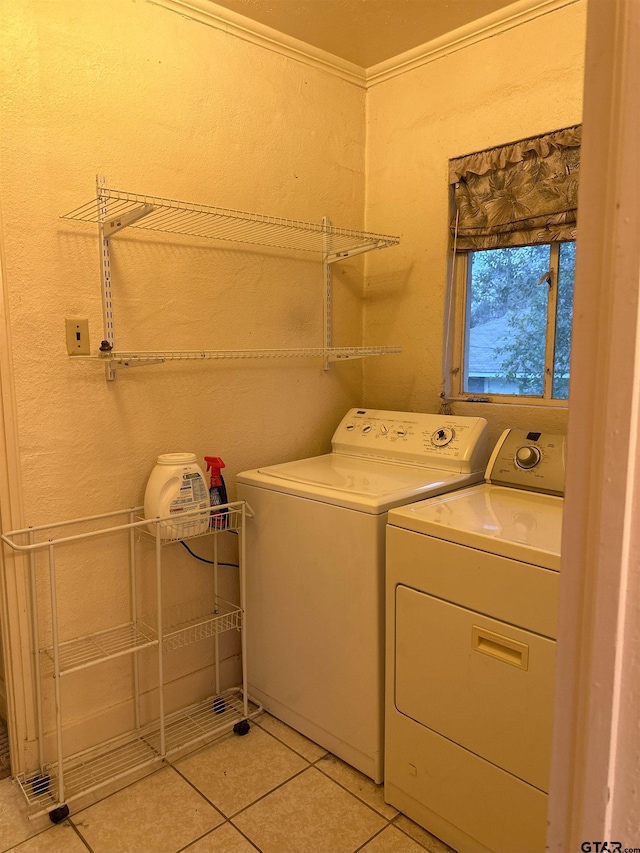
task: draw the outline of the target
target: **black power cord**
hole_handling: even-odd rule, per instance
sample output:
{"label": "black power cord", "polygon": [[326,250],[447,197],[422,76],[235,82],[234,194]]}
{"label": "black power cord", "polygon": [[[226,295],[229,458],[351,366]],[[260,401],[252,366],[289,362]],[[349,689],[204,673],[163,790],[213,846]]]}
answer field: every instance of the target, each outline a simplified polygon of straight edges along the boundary
{"label": "black power cord", "polygon": [[[210,565],[215,565],[215,561],[209,560],[202,557],[194,553],[184,541],[180,540],[181,543],[191,555],[196,559]],[[225,562],[218,562],[218,566],[225,566],[239,568],[239,565]]]}

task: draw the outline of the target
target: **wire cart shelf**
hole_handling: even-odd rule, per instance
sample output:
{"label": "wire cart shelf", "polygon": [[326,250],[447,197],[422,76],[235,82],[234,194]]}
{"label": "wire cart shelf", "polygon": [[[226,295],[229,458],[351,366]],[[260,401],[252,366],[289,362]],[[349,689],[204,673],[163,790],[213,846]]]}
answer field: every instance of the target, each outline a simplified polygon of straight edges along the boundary
{"label": "wire cart shelf", "polygon": [[[229,730],[245,735],[250,721],[263,709],[248,696],[244,615],[245,576],[244,557],[245,519],[253,513],[244,501],[183,513],[177,526],[173,517],[145,519],[140,507],[3,533],[0,538],[12,551],[24,553],[28,560],[32,615],[32,642],[35,665],[39,760],[39,769],[15,776],[34,818],[47,812],[55,824],[69,815],[68,803],[168,757],[203,743]],[[59,638],[56,563],[57,547],[120,533],[129,536],[130,622],[61,642]],[[70,755],[64,755],[61,680],[67,676],[128,654],[133,660],[135,725],[132,731]],[[165,606],[162,589],[162,557],[164,548],[174,542],[214,535],[214,596]],[[165,713],[163,652],[178,649],[208,638],[214,639],[215,671],[215,695],[171,714]],[[239,603],[235,604],[218,596],[218,563],[217,534],[227,531],[239,533]],[[155,610],[140,617],[136,579],[136,535],[155,546]],[[144,649],[156,649],[158,689],[158,717],[153,723],[141,724],[138,653]],[[229,630],[241,633],[242,685],[221,692],[218,637]],[[45,660],[53,669],[55,697],[55,761],[45,761],[42,686],[42,667]],[[51,644],[42,646],[38,613],[36,552],[47,552],[51,611]]]}

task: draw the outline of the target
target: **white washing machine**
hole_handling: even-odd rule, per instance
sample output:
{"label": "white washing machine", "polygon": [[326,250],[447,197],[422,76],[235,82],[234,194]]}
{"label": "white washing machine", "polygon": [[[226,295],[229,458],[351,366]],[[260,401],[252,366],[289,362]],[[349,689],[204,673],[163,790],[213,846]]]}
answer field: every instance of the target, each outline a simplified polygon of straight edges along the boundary
{"label": "white washing machine", "polygon": [[248,502],[256,516],[246,523],[246,637],[249,692],[265,709],[378,782],[382,781],[384,680],[384,554],[387,511],[394,507],[481,481],[487,457],[487,425],[485,419],[352,408],[332,436],[332,453],[242,473],[238,477],[238,497]]}
{"label": "white washing machine", "polygon": [[459,851],[491,851],[532,853],[544,851],[552,727],[555,647],[564,483],[565,436],[508,429],[501,437],[488,464],[485,483],[390,511],[387,541],[385,800]]}

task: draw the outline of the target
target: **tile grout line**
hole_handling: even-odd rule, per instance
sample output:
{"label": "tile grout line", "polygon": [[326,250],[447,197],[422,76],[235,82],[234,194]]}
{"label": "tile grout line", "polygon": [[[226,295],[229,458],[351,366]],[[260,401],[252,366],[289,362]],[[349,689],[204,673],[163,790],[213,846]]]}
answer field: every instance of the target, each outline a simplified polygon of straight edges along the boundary
{"label": "tile grout line", "polygon": [[[369,808],[376,815],[386,822],[380,829],[375,832],[358,847],[354,853],[357,853],[370,843],[388,828],[393,825],[393,821],[399,816],[399,811],[392,819],[388,818],[374,807],[360,797],[331,776],[319,767],[317,767],[319,772],[339,786],[345,791],[350,794],[362,804]],[[318,762],[323,761],[322,757]]]}
{"label": "tile grout line", "polygon": [[[325,778],[334,783],[360,803],[365,806],[377,816],[386,822],[384,825],[372,835],[367,838],[357,850],[369,843],[382,832],[390,826],[400,813],[396,814],[392,819],[387,818],[377,810],[339,782],[316,766],[329,754],[328,752],[324,755],[319,757],[313,762],[308,762],[309,766],[299,771],[270,790],[242,808],[229,817],[228,820],[234,828],[241,832],[233,821],[236,817],[251,808],[256,804],[287,784],[311,769],[317,769]],[[248,838],[249,841],[256,846],[252,840]]]}
{"label": "tile grout line", "polygon": [[214,804],[212,800],[197,787],[195,783],[191,781],[188,777],[183,774],[181,770],[173,765],[170,765],[175,772],[195,791],[224,818],[224,821],[228,821],[229,817],[218,807]]}
{"label": "tile grout line", "polygon": [[65,824],[71,827],[80,838],[83,844],[87,847],[88,853],[94,853],[94,851],[75,826],[70,817],[68,817],[60,824],[55,824],[51,823],[51,825],[43,828],[30,835],[7,848],[0,848],[0,853],[8,853],[16,847],[31,841],[51,831],[57,825],[64,826]]}
{"label": "tile grout line", "polygon": [[[262,731],[269,735],[286,747],[311,764],[313,764],[330,754],[326,749],[324,754],[315,759],[312,760],[306,757],[303,753],[299,751],[284,740],[261,725],[260,726],[259,717],[254,720],[254,721]],[[294,728],[289,727],[294,732],[307,740],[312,744],[320,749],[325,750],[321,746],[295,730]],[[282,723],[283,726],[288,724]],[[278,720],[274,716],[273,719]]]}
{"label": "tile grout line", "polygon": [[[69,823],[79,837],[90,853],[95,853],[90,843],[84,836],[80,828],[76,823],[76,816],[98,804],[107,801],[112,797],[126,790],[134,785],[151,777],[162,770],[165,766],[169,766],[165,759],[161,759],[158,767],[149,772],[137,779],[133,780],[127,784],[120,787],[105,796],[99,798],[94,802],[89,803],[81,808],[76,812],[69,814],[65,821]],[[43,831],[49,831],[51,827]]]}
{"label": "tile grout line", "polygon": [[363,844],[358,847],[354,853],[360,853],[363,849],[365,847],[382,834],[388,828],[390,824],[388,822],[387,825],[381,828],[370,837],[363,842]]}
{"label": "tile grout line", "polygon": [[241,814],[275,792],[306,772],[311,769],[312,765],[310,763],[308,767],[303,768],[267,792],[261,795],[253,801],[240,809],[228,818],[230,821],[236,818]]}
{"label": "tile grout line", "polygon": [[317,769],[324,777],[338,785],[342,789],[371,810],[379,817],[386,821],[386,825],[382,827],[371,836],[366,839],[364,843],[352,853],[356,853],[365,845],[369,843],[390,825],[390,821],[354,794],[328,775],[316,767],[317,762],[322,761],[327,755],[320,757],[313,762],[308,762],[309,766],[299,771],[278,785],[232,815],[227,821],[246,838],[255,847],[262,853],[261,849],[237,827],[233,820],[239,815],[243,813],[290,782],[312,769]]}
{"label": "tile grout line", "polygon": [[[395,828],[417,844],[428,853],[435,853],[431,851],[409,833],[409,832],[398,826],[396,822],[399,818],[404,817],[411,822],[411,819],[402,812],[398,812],[398,813],[391,823]],[[418,824],[415,824],[418,828],[423,830],[433,837],[438,843],[442,845],[453,853],[458,853],[443,841]]]}
{"label": "tile grout line", "polygon": [[[159,768],[138,780],[136,780],[85,808],[89,808],[97,803],[102,802],[134,785],[139,781],[143,781],[158,772],[165,767],[170,768],[198,794],[203,799],[212,807],[219,816],[223,818],[222,822],[216,826],[208,830],[200,836],[190,839],[183,847],[179,848],[179,853],[191,845],[205,837],[210,833],[230,822],[230,821],[212,801],[201,791],[176,767],[171,763],[168,758],[163,759]],[[95,853],[90,845],[86,840],[79,829],[72,820],[71,815],[68,820],[73,828],[79,836],[83,843],[87,846],[89,853]],[[259,853],[263,852],[235,826],[233,828],[245,837]],[[45,831],[49,831],[48,827]]]}
{"label": "tile grout line", "polygon": [[244,838],[256,849],[257,853],[263,853],[262,848],[258,846],[258,844],[247,836],[242,830],[230,821],[228,821],[229,825],[233,827],[235,830],[237,832]]}
{"label": "tile grout line", "polygon": [[[225,819],[221,825],[228,823],[248,841],[261,853],[262,852],[255,842],[248,837],[233,821],[238,816],[294,779],[306,772],[311,768],[311,763],[288,778],[243,807],[230,815],[227,815],[218,807],[190,780],[177,768],[172,768],[208,803]],[[198,839],[194,839],[194,841],[190,841],[186,846],[188,846]],[[208,832],[214,831],[219,827],[215,827]]]}
{"label": "tile grout line", "polygon": [[[72,813],[71,811],[68,819],[71,819],[73,813],[77,814],[90,808],[104,801],[109,799],[122,791],[126,790],[139,782],[151,777],[162,770],[165,766],[169,766],[164,759],[161,759],[157,767],[137,779],[133,779],[120,787],[118,787],[110,793],[103,796],[99,796],[95,801],[83,806]],[[92,796],[100,791],[98,788],[93,794],[81,794],[78,799],[87,796]],[[106,783],[103,787],[107,787],[112,784],[119,784],[112,781]]]}
{"label": "tile grout line", "polygon": [[[260,726],[260,730],[277,741],[303,760],[307,762],[307,766],[298,771],[249,803],[231,814],[227,815],[185,775],[175,765],[170,765],[182,779],[186,782],[224,818],[222,826],[227,823],[231,826],[256,849],[258,853],[262,853],[261,848],[238,827],[233,821],[238,816],[299,776],[311,769],[313,765],[309,760],[285,743]],[[195,839],[185,846],[187,847],[200,839]],[[215,827],[208,832],[213,832],[219,827]]]}
{"label": "tile grout line", "polygon": [[222,823],[210,830],[209,830],[197,838],[190,841],[183,847],[178,850],[177,853],[183,853],[187,848],[211,834],[222,828],[223,826],[228,825],[241,835],[258,853],[263,853],[262,849],[257,846],[256,844],[228,819],[225,819]]}
{"label": "tile grout line", "polygon": [[[381,812],[357,794],[348,788],[318,766],[317,769],[327,778],[331,780],[344,790],[351,794],[353,796],[360,802],[371,810],[380,817],[390,823],[396,819],[400,813],[398,812],[392,818],[388,818]],[[317,761],[323,760],[322,758]],[[391,806],[390,808],[395,808]]]}
{"label": "tile grout line", "polygon": [[[242,808],[230,815],[226,815],[222,810],[187,777],[183,774],[179,768],[172,764],[169,764],[176,772],[185,781],[208,803],[224,818],[224,822],[218,826],[221,826],[227,823],[243,836],[259,853],[263,853],[260,847],[253,841],[237,826],[233,823],[233,819],[298,776],[304,773],[311,768],[312,764],[307,758],[299,753],[289,745],[258,724],[257,721],[252,721],[259,727],[262,732],[284,746],[307,763],[307,766],[298,771],[287,779],[254,800]],[[194,839],[188,843],[185,847],[189,846],[199,839]],[[182,756],[179,761],[189,756]],[[208,832],[212,832],[219,827],[214,828]]]}
{"label": "tile grout line", "polygon": [[[261,725],[259,721],[261,717],[257,717],[253,722],[261,728],[261,730],[270,735],[280,743],[290,749],[302,758],[308,762],[310,767],[314,767],[320,771],[324,776],[334,782],[345,791],[353,796],[360,802],[366,806],[377,815],[387,822],[387,825],[383,827],[366,841],[358,850],[361,850],[362,848],[386,829],[392,826],[409,839],[415,843],[428,853],[431,852],[410,835],[404,830],[396,825],[396,822],[402,813],[396,809],[396,813],[392,818],[388,818],[374,807],[367,802],[354,792],[335,779],[318,765],[330,755],[334,755],[330,751],[325,750],[324,754],[311,761],[294,747]],[[288,779],[272,790],[274,791],[286,784],[298,775],[307,770],[303,770]],[[235,817],[255,803],[252,803],[232,816]],[[266,794],[254,801],[256,802],[269,795]],[[324,748],[310,740],[310,742],[322,749]],[[391,805],[390,808],[396,808]]]}
{"label": "tile grout line", "polygon": [[[320,756],[312,761],[308,759],[289,744],[259,724],[259,717],[254,721],[261,729],[263,731],[270,735],[279,742],[293,751],[298,755],[309,762],[310,767],[314,767],[326,777],[332,781],[348,793],[354,797],[360,802],[371,810],[377,815],[387,822],[387,825],[383,827],[366,841],[364,844],[367,844],[374,838],[390,826],[393,826],[401,832],[408,838],[418,844],[426,850],[419,842],[399,827],[395,826],[395,822],[401,814],[397,809],[395,814],[392,818],[388,818],[373,806],[372,806],[357,794],[335,779],[329,774],[322,769],[319,765],[329,755],[334,755],[327,750]],[[277,787],[281,787],[296,776],[292,776],[289,780],[287,780]],[[309,741],[322,749],[324,748],[319,745],[313,741]],[[244,809],[233,815],[233,817],[245,810]],[[245,809],[251,807],[246,805]],[[390,806],[391,809],[396,807]],[[273,790],[278,790],[275,787]],[[269,796],[266,794],[262,796]],[[263,797],[258,798],[262,799]],[[254,801],[258,802],[259,800]]]}
{"label": "tile grout line", "polygon": [[87,840],[85,839],[80,830],[75,824],[71,818],[71,815],[67,820],[84,845],[85,845],[89,853],[94,853],[93,849]]}

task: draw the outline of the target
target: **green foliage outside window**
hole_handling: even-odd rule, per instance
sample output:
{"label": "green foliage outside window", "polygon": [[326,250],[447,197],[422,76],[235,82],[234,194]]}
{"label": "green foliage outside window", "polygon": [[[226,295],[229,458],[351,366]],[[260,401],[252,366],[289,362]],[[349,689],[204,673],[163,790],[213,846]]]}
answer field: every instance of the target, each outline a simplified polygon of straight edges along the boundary
{"label": "green foliage outside window", "polygon": [[[523,396],[542,396],[544,389],[546,343],[551,323],[555,328],[555,344],[553,364],[548,367],[553,370],[552,398],[568,399],[570,345],[575,257],[575,242],[551,245],[547,244],[470,252],[468,258],[468,327],[466,347],[465,391],[483,389],[490,392],[515,394]],[[551,254],[559,250],[556,317],[548,318],[549,285],[545,275],[551,268]]]}

